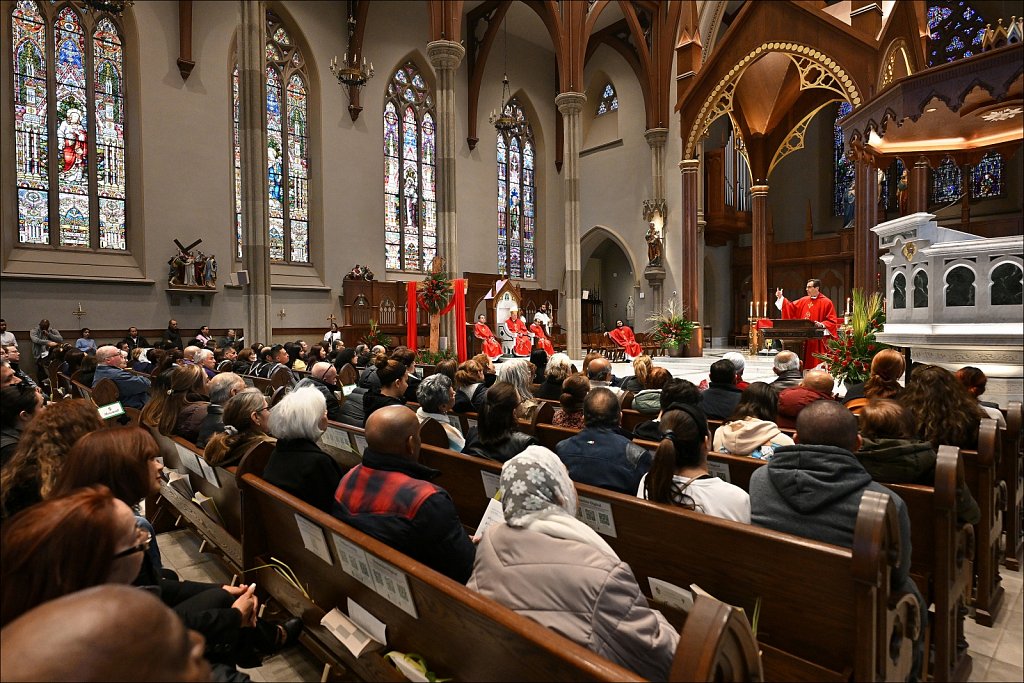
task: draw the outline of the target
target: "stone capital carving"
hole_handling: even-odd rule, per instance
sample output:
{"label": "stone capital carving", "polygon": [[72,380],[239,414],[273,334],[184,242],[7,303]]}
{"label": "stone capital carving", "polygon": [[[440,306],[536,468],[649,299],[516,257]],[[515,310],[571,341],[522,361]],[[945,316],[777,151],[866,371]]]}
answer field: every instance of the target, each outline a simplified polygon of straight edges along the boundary
{"label": "stone capital carving", "polygon": [[564,92],[559,94],[555,98],[555,103],[560,113],[564,115],[579,113],[587,99],[585,93],[573,92]]}
{"label": "stone capital carving", "polygon": [[767,196],[770,187],[766,184],[760,184],[758,185],[754,185],[750,187],[751,196]]}
{"label": "stone capital carving", "polygon": [[465,48],[458,42],[446,40],[438,40],[427,43],[427,54],[434,69],[449,69],[454,70],[458,68],[466,52]]}
{"label": "stone capital carving", "polygon": [[700,159],[687,159],[679,162],[678,166],[683,174],[692,173],[696,173],[700,166]]}
{"label": "stone capital carving", "polygon": [[653,128],[645,131],[644,136],[647,142],[650,147],[659,147],[665,145],[669,131],[667,128]]}

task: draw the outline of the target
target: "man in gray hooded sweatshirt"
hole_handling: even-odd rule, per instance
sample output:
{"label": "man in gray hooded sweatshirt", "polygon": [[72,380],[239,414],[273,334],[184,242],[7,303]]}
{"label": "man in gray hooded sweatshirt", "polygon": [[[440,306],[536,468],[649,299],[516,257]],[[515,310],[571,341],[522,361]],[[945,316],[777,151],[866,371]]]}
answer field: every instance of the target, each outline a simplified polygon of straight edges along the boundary
{"label": "man in gray hooded sweatshirt", "polygon": [[[835,401],[821,400],[808,405],[798,415],[795,445],[777,447],[769,464],[752,473],[749,488],[752,524],[848,548],[852,547],[856,520],[862,495],[868,490],[888,495],[896,507],[900,529],[901,559],[891,575],[892,590],[913,593],[919,600],[922,638],[924,633],[925,603],[909,575],[911,560],[911,530],[906,505],[898,495],[874,481],[854,455],[861,445],[857,419],[848,409]],[[914,659],[914,677],[919,674],[922,642],[917,641]]]}

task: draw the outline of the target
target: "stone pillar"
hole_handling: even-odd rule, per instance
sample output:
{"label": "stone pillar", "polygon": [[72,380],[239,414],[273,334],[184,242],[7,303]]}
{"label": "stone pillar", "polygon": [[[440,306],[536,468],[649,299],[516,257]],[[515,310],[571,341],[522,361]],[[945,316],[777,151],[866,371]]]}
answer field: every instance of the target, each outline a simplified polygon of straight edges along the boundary
{"label": "stone pillar", "polygon": [[686,352],[686,356],[699,357],[703,355],[703,344],[698,276],[699,268],[700,238],[698,232],[698,195],[700,164],[699,159],[682,160],[679,164],[682,175],[682,239],[681,250],[682,260],[679,271],[680,291],[680,303],[687,316],[698,323]]}
{"label": "stone pillar", "polygon": [[927,160],[922,158],[916,161],[910,168],[908,174],[908,213],[926,212],[928,207],[929,183],[929,165]]}
{"label": "stone pillar", "polygon": [[752,230],[752,295],[755,307],[760,306],[763,315],[764,302],[768,302],[769,310],[775,310],[774,305],[775,300],[774,291],[769,296],[767,281],[767,256],[770,246],[768,242],[768,195],[769,187],[765,184],[751,186]]}
{"label": "stone pillar", "polygon": [[246,310],[246,325],[244,333],[247,340],[270,342],[272,333],[271,314],[271,278],[268,230],[267,180],[267,142],[265,112],[265,3],[261,0],[241,0],[241,24],[238,49],[239,69],[239,138],[241,173],[242,260],[244,269],[248,272],[249,283],[244,290]]}
{"label": "stone pillar", "polygon": [[586,98],[585,93],[563,92],[556,96],[555,101],[563,120],[563,158],[564,206],[565,210],[564,233],[566,251],[565,304],[562,322],[567,334],[567,354],[576,360],[582,358],[581,275],[581,257],[580,250],[581,228],[580,193],[580,170],[579,157],[582,141],[580,113]]}
{"label": "stone pillar", "polygon": [[[447,269],[453,278],[461,277],[458,254],[456,196],[456,129],[455,74],[465,54],[465,48],[458,42],[447,40],[437,40],[427,44],[427,54],[438,77],[436,99],[437,128],[436,171],[436,193],[438,204],[438,253],[445,259]],[[466,335],[468,330],[455,328],[454,315],[447,315],[442,320],[441,334],[448,338],[449,348],[456,348],[456,335]]]}
{"label": "stone pillar", "polygon": [[[652,198],[656,203],[664,200],[666,195],[664,174],[665,156],[665,149],[668,133],[668,128],[653,128],[646,130],[644,136],[651,150],[652,172]],[[654,312],[660,312],[664,306],[663,284],[666,273],[664,266],[667,258],[667,215],[662,215],[663,222],[661,231],[662,243],[662,266],[647,265],[644,272],[645,278],[651,287],[651,299],[650,306]]]}
{"label": "stone pillar", "polygon": [[862,157],[855,160],[854,272],[853,287],[861,289],[866,295],[875,291],[878,268],[878,237],[870,230],[878,224],[878,186],[877,169],[870,159]]}

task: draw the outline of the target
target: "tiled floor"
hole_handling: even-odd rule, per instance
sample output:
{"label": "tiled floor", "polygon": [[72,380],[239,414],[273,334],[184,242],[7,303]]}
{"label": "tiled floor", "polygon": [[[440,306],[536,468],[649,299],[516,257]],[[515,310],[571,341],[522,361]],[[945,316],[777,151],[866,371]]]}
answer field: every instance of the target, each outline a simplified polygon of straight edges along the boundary
{"label": "tiled floor", "polygon": [[[973,669],[969,681],[1024,681],[1024,611],[1021,572],[1008,572],[1005,568],[1001,571],[1005,591],[1004,606],[993,628],[978,626],[971,618],[965,619],[965,633],[973,660]],[[211,555],[199,553],[200,543],[191,531],[176,531],[158,536],[164,564],[177,572],[182,579],[230,583],[232,577],[218,560]],[[262,667],[245,671],[257,682],[289,681],[320,681],[321,665],[299,646],[266,660]]]}

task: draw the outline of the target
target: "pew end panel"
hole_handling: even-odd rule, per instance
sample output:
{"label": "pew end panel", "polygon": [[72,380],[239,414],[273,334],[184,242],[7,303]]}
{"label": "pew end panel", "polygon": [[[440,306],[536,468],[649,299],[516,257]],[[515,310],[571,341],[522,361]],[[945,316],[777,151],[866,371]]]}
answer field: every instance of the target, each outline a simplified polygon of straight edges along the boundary
{"label": "pew end panel", "polygon": [[1022,411],[1022,403],[1018,401],[1010,401],[1006,413],[1006,429],[1003,433],[1001,460],[1001,476],[1007,487],[1007,508],[1004,517],[1005,552],[1004,565],[1009,570],[1020,571],[1024,558],[1024,528],[1022,528],[1022,515],[1024,515],[1024,441]]}
{"label": "pew end panel", "polygon": [[999,476],[1000,456],[1000,433],[995,421],[991,419],[983,419],[979,428],[978,450],[961,450],[965,471],[965,482],[980,507],[981,520],[975,528],[975,547],[974,566],[975,582],[972,604],[977,624],[992,627],[1002,607],[1004,592],[999,571],[999,565],[1003,554],[1000,544],[1003,528],[1003,510],[1006,504],[1006,486]]}

